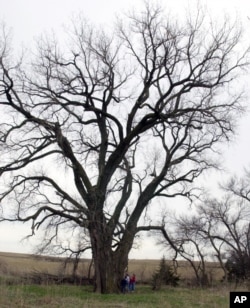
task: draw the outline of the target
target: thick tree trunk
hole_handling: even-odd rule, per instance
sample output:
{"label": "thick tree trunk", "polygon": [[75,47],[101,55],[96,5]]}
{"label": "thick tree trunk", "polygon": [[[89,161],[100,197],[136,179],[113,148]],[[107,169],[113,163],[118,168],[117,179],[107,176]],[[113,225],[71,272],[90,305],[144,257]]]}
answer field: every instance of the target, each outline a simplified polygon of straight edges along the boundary
{"label": "thick tree trunk", "polygon": [[95,292],[100,293],[116,293],[120,292],[120,282],[124,275],[128,265],[128,259],[129,249],[119,249],[119,251],[113,251],[111,237],[107,229],[103,225],[99,223],[95,223],[89,230],[92,247],[92,251],[94,264],[95,274]]}
{"label": "thick tree trunk", "polygon": [[128,256],[126,255],[122,256],[122,259],[117,257],[117,256],[114,252],[110,251],[110,248],[107,248],[106,251],[97,251],[94,257],[95,275],[95,292],[100,293],[116,293],[120,292],[120,282],[124,274],[127,267],[128,261]]}

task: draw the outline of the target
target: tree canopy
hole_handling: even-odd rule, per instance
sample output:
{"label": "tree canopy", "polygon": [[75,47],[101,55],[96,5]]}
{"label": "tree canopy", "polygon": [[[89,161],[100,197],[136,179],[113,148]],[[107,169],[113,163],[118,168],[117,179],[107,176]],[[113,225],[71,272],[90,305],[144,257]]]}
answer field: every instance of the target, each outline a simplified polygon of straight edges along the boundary
{"label": "tree canopy", "polygon": [[4,30],[0,40],[0,137],[1,215],[3,220],[31,222],[32,232],[42,227],[46,230],[49,242],[68,226],[89,237],[95,266],[96,290],[100,292],[112,292],[123,274],[135,235],[140,231],[154,229],[154,223],[143,224],[141,218],[150,203],[157,211],[157,197],[168,198],[179,196],[192,198],[192,182],[205,170],[216,165],[210,156],[218,143],[229,139],[234,131],[235,118],[243,109],[241,91],[236,86],[239,74],[248,63],[248,50],[240,51],[241,31],[226,20],[219,25],[212,23],[199,9],[194,17],[188,16],[183,24],[167,17],[161,8],[147,4],[142,12],[132,14],[116,24],[112,34],[93,27],[83,19],[75,22],[69,35],[69,41],[61,46],[55,38],[43,38],[38,42],[36,52],[27,58],[15,59],[11,50],[8,36]]}

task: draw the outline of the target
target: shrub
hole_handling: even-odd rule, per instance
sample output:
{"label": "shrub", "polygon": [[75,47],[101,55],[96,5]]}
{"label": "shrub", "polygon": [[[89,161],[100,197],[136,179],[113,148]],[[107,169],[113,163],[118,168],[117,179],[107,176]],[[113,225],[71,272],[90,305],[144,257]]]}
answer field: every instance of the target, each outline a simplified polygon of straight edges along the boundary
{"label": "shrub", "polygon": [[156,270],[152,277],[152,282],[151,282],[153,291],[154,290],[159,290],[163,284],[165,285],[169,285],[174,286],[174,287],[178,285],[179,278],[177,274],[175,274],[172,267],[166,263],[166,261],[164,255],[160,262],[158,270]]}
{"label": "shrub", "polygon": [[232,251],[225,265],[226,268],[228,273],[228,280],[237,282],[242,281],[249,280],[250,278],[250,255],[246,252],[240,254]]}

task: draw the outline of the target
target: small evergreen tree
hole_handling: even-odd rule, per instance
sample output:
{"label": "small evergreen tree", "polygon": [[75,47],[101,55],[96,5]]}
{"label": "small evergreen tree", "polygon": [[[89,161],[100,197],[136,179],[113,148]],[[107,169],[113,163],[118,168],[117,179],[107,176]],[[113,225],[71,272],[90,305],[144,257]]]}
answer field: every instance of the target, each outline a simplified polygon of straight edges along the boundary
{"label": "small evergreen tree", "polygon": [[165,257],[163,256],[160,262],[159,267],[155,272],[152,277],[152,289],[154,290],[158,290],[161,288],[162,284],[166,285],[177,286],[178,284],[179,279],[178,275],[175,274],[172,267],[166,263]]}

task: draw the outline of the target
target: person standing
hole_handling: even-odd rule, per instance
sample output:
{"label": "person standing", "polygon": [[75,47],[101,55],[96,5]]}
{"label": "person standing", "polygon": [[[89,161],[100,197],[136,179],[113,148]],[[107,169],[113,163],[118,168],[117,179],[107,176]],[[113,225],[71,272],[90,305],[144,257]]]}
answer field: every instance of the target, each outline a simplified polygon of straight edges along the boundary
{"label": "person standing", "polygon": [[129,287],[130,291],[135,291],[135,289],[136,277],[134,273],[130,278]]}
{"label": "person standing", "polygon": [[126,282],[126,291],[129,292],[130,290],[130,277],[127,273],[125,276]]}
{"label": "person standing", "polygon": [[126,277],[123,277],[121,281],[121,291],[124,295],[126,292],[126,286],[127,284]]}

